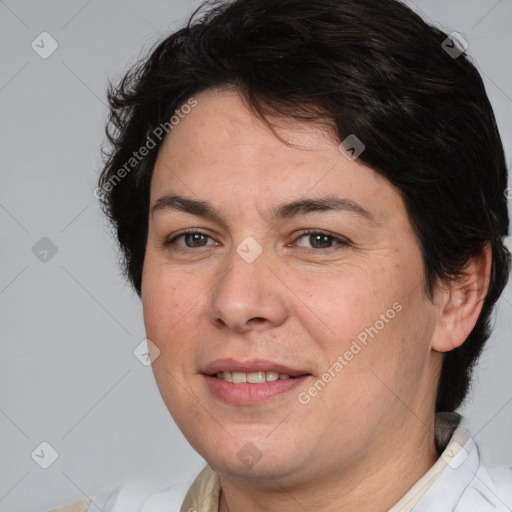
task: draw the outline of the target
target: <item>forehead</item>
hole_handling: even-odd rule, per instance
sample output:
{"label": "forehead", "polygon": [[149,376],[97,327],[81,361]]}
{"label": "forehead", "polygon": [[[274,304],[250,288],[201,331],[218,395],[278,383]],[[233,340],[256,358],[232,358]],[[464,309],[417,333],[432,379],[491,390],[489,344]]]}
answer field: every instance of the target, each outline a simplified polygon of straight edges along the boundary
{"label": "forehead", "polygon": [[316,123],[298,121],[292,118],[270,119],[279,137],[274,134],[266,124],[252,113],[237,91],[209,90],[195,96],[197,104],[167,135],[160,149],[154,170],[151,187],[151,201],[153,205],[163,193],[204,199],[222,209],[236,208],[239,214],[251,205],[260,208],[302,198],[334,195],[367,205],[376,218],[392,214],[405,215],[404,206],[398,191],[382,176],[358,160],[351,161],[339,150],[339,143],[327,128]]}

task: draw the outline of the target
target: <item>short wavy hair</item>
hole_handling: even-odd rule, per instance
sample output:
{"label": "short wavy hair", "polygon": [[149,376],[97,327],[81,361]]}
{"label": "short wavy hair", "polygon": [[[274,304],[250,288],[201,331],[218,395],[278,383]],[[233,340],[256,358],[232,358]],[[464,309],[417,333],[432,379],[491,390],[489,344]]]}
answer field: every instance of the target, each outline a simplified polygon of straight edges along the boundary
{"label": "short wavy hair", "polygon": [[[196,94],[207,89],[229,87],[238,90],[254,112],[269,125],[268,113],[307,121],[328,120],[340,141],[354,133],[367,147],[358,158],[399,189],[423,254],[426,292],[431,299],[437,284],[459,277],[470,260],[489,243],[492,249],[492,268],[489,288],[479,318],[464,344],[445,354],[436,399],[436,411],[452,411],[459,407],[468,393],[472,370],[491,331],[491,313],[506,284],[510,270],[510,253],[502,242],[509,229],[506,192],[507,171],[502,143],[481,76],[467,55],[443,31],[426,23],[422,18],[400,2],[393,0],[239,0],[205,2],[193,13],[185,27],[173,33],[152,48],[149,55],[138,61],[116,84],[109,83],[110,114],[106,129],[107,143],[103,150],[105,163],[98,182],[97,197],[114,230],[119,243],[124,273],[139,296],[147,235],[150,181],[162,138],[154,135],[173,128],[168,121]],[[152,148],[139,155],[139,148],[148,147],[151,139]]]}

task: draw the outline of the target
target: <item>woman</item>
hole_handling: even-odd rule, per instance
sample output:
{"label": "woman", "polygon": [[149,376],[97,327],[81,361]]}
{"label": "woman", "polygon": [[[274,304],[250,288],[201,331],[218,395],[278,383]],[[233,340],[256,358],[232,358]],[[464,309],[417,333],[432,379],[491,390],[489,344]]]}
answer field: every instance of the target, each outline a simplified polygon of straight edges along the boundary
{"label": "woman", "polygon": [[[479,459],[478,450],[456,410],[466,396],[472,368],[490,334],[489,317],[509,275],[510,255],[502,243],[509,226],[506,197],[507,173],[502,145],[480,75],[464,54],[464,38],[432,28],[405,6],[395,0],[239,0],[200,10],[183,29],[169,36],[111,92],[110,150],[97,191],[124,253],[126,274],[141,299],[155,379],[171,415],[193,448],[209,463],[180,502],[168,492],[153,497],[143,509],[209,512],[311,511],[511,511],[512,469],[489,473]],[[116,500],[104,510],[122,510]]]}

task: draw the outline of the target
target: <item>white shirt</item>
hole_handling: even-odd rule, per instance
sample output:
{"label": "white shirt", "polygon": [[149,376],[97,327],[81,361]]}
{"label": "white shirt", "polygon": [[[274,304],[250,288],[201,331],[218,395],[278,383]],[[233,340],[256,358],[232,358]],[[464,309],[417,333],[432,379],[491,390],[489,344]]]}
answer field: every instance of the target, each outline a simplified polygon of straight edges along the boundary
{"label": "white shirt", "polygon": [[[438,413],[436,417],[435,431],[436,441],[443,451],[439,459],[430,469],[388,512],[512,512],[512,467],[503,467],[488,471],[481,461],[477,445],[468,432],[461,416],[455,413]],[[207,464],[188,490],[178,485],[172,486],[163,491],[149,495],[136,486],[123,486],[106,497],[100,497],[72,504],[52,512],[217,512],[220,489],[219,478]]]}

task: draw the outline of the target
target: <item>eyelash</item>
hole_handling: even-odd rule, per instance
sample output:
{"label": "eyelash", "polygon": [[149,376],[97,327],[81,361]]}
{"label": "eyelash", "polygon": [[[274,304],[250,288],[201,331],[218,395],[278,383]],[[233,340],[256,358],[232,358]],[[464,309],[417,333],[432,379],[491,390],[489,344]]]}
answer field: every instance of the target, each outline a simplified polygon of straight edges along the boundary
{"label": "eyelash", "polygon": [[[325,231],[312,229],[302,231],[300,234],[295,240],[296,241],[305,236],[312,235],[319,235],[327,237],[333,241],[339,242],[329,247],[317,249],[318,248],[303,248],[308,251],[319,252],[324,252],[334,248],[337,246],[343,247],[349,244],[348,240],[335,236]],[[172,238],[165,241],[163,245],[164,248],[171,248],[171,246],[176,246],[171,250],[187,252],[192,250],[201,249],[208,246],[203,246],[195,248],[177,246],[175,243],[177,239],[188,234],[199,234],[209,238],[213,238],[209,234],[195,229],[189,229],[182,232]]]}

